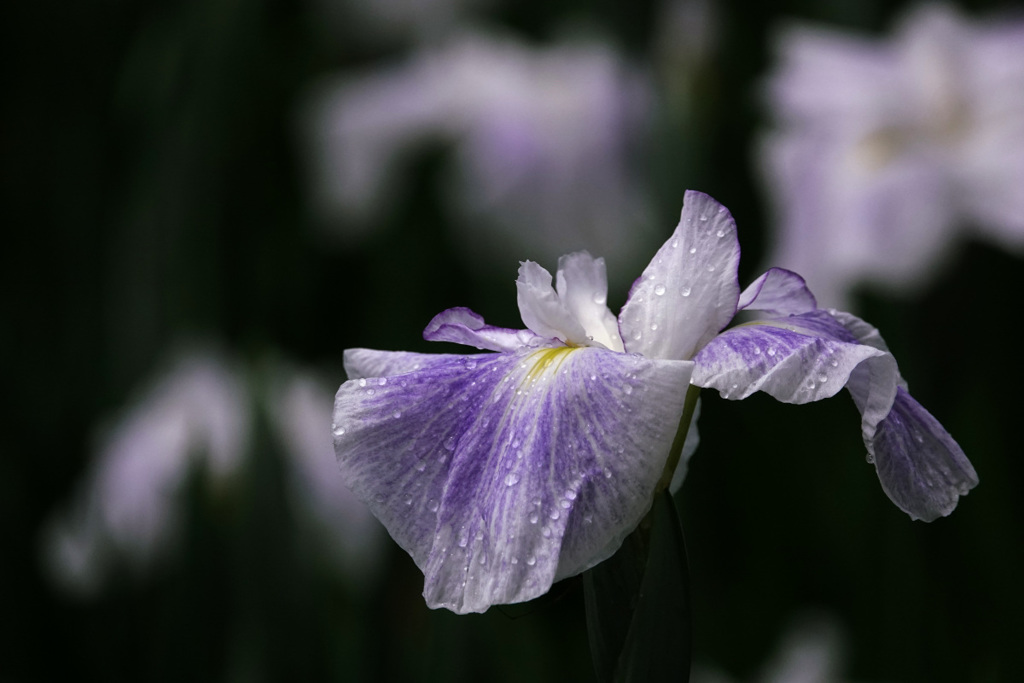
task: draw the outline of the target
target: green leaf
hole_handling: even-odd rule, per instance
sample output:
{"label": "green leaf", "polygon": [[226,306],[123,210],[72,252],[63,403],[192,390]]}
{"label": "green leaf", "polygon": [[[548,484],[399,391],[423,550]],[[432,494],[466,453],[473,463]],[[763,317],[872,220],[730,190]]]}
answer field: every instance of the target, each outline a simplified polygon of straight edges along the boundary
{"label": "green leaf", "polygon": [[683,535],[673,499],[666,490],[656,496],[651,512],[612,557],[584,574],[585,603],[591,651],[598,680],[603,683],[635,681],[656,682],[662,681],[685,682],[689,680],[691,656],[691,619],[689,593],[689,576]]}

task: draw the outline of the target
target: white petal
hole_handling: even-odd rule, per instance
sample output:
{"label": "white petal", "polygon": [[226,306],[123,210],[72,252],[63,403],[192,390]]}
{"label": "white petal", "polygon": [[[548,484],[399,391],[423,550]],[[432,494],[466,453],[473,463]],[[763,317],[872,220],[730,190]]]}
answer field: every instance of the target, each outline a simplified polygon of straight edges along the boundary
{"label": "white petal", "polygon": [[651,358],[674,359],[689,359],[730,322],[735,314],[740,291],[737,274],[740,253],[735,224],[727,209],[705,194],[687,190],[680,222],[672,236],[662,247],[634,285],[619,317],[620,328],[626,349]]}
{"label": "white petal", "polygon": [[555,338],[570,344],[585,345],[588,340],[584,328],[569,311],[552,286],[550,272],[532,261],[526,261],[521,264],[517,281],[517,295],[519,308],[523,321],[530,330],[544,338]]}
{"label": "white petal", "polygon": [[556,279],[556,290],[561,301],[569,312],[583,327],[586,335],[607,348],[616,351],[623,351],[623,345],[619,333],[617,320],[607,305],[607,279],[604,258],[594,258],[586,251],[569,254],[560,258]]}

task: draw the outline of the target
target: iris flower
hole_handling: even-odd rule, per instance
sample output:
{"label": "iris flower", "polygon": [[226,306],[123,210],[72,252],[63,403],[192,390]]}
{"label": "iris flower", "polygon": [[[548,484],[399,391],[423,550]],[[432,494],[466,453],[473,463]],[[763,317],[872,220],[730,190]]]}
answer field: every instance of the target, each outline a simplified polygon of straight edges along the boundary
{"label": "iris flower", "polygon": [[[769,270],[741,293],[737,275],[740,251],[734,222],[728,211],[709,196],[687,191],[679,225],[633,286],[618,318],[607,308],[605,263],[583,251],[561,257],[553,287],[550,273],[534,262],[522,262],[517,283],[519,308],[527,330],[488,326],[482,317],[464,307],[443,311],[427,325],[424,338],[473,346],[491,353],[459,355],[349,349],[344,358],[349,379],[337,392],[334,413],[334,446],[345,480],[424,572],[426,603],[460,613],[485,611],[490,605],[525,601],[545,593],[554,582],[584,571],[612,555],[650,509],[655,492],[664,488],[679,460],[685,460],[683,442],[700,387],[717,389],[724,398],[741,399],[761,390],[786,403],[804,403],[830,397],[846,386],[862,416],[862,436],[886,494],[914,519],[932,520],[949,513],[978,478],[957,443],[910,394],[876,329],[847,313],[820,310],[799,275],[780,269]],[[739,311],[755,312],[764,317],[726,329]]]}

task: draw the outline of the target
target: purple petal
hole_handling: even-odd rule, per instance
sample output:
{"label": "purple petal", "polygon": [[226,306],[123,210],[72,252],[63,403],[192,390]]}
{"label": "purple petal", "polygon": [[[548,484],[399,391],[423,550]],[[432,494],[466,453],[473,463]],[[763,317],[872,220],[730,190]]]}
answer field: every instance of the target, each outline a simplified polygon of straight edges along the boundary
{"label": "purple petal", "polygon": [[904,390],[900,387],[890,413],[878,426],[872,439],[868,441],[869,456],[873,458],[883,490],[896,505],[914,519],[930,521],[949,514],[956,507],[959,497],[968,493],[979,481],[975,470],[959,446],[937,420]]}
{"label": "purple petal", "polygon": [[465,307],[456,307],[445,311],[435,316],[424,330],[423,337],[429,341],[443,341],[472,346],[491,351],[514,351],[523,347],[540,345],[544,341],[529,330],[516,330],[486,325],[482,316]]}
{"label": "purple petal", "polygon": [[633,286],[628,299],[619,316],[619,325],[626,350],[651,358],[674,359],[689,359],[730,322],[735,313],[739,294],[737,271],[740,255],[735,223],[727,210],[710,197],[699,192],[687,191],[680,222],[672,236],[661,248]]}
{"label": "purple petal", "polygon": [[427,604],[463,613],[486,610],[490,605],[523,601],[545,593],[555,580],[579,573],[612,554],[648,511],[679,421],[693,363],[660,361],[598,349],[558,347],[507,354],[440,357],[398,377],[362,378],[344,383],[335,401],[335,448],[344,478],[424,572]]}
{"label": "purple petal", "polygon": [[345,350],[343,360],[345,370],[349,380],[371,377],[390,377],[432,367],[437,364],[446,362],[455,358],[462,358],[466,356],[451,354],[426,354],[406,352],[395,352],[356,348]]}
{"label": "purple petal", "polygon": [[817,309],[817,303],[802,277],[794,272],[780,268],[771,268],[751,284],[739,297],[738,310],[751,310],[762,311],[778,315],[796,315],[811,312]]}
{"label": "purple petal", "polygon": [[[822,311],[744,325],[728,330],[709,342],[694,358],[696,365],[692,380],[698,386],[716,388],[724,398],[741,399],[762,390],[782,402],[805,403],[833,396],[846,384],[855,368],[864,363],[874,366],[879,382],[869,385],[872,404],[885,404],[886,414],[895,391],[895,364],[889,354],[869,346],[858,344],[839,323]],[[891,387],[884,385],[887,377]]]}

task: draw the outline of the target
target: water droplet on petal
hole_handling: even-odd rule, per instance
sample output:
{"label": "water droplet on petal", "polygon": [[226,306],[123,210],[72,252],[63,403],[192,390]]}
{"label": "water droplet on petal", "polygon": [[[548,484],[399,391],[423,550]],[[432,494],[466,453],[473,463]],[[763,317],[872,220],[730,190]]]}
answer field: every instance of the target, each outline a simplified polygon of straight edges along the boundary
{"label": "water droplet on petal", "polygon": [[719,229],[716,234],[718,236],[717,237],[721,238],[724,237],[725,233],[726,232],[722,229]]}
{"label": "water droplet on petal", "polygon": [[431,512],[437,512],[439,505],[438,501],[434,499],[430,499],[427,504],[428,510]]}
{"label": "water droplet on petal", "polygon": [[775,348],[771,347],[767,350],[767,354],[770,356],[775,356],[776,352]]}
{"label": "water droplet on petal", "polygon": [[628,385],[624,385],[623,389],[626,394],[628,395],[632,394],[633,390],[633,386],[626,384]]}
{"label": "water droplet on petal", "polygon": [[471,358],[466,360],[465,364],[466,370],[472,370],[477,367],[477,363],[476,359]]}
{"label": "water droplet on petal", "polygon": [[706,215],[701,215],[700,217],[700,221],[702,222],[706,222],[708,219]]}
{"label": "water droplet on petal", "polygon": [[666,291],[666,287],[662,284],[655,285],[654,293],[658,296],[664,295]]}
{"label": "water droplet on petal", "polygon": [[394,411],[393,414],[393,418],[397,419],[401,418],[401,412],[399,411]]}
{"label": "water droplet on petal", "polygon": [[511,473],[506,476],[504,480],[506,485],[510,487],[516,484],[520,481],[519,475],[515,473]]}
{"label": "water droplet on petal", "polygon": [[533,555],[526,559],[526,564],[530,566],[534,566],[536,563],[536,559]]}
{"label": "water droplet on petal", "polygon": [[712,264],[708,264],[706,268],[708,272],[714,272],[715,270],[715,266]]}
{"label": "water droplet on petal", "polygon": [[633,337],[634,340],[638,341],[640,340],[642,336],[642,331],[638,330],[634,332]]}
{"label": "water droplet on petal", "polygon": [[820,374],[818,377],[818,381],[821,383],[825,383],[828,379],[828,375]]}
{"label": "water droplet on petal", "polygon": [[421,460],[416,464],[415,468],[417,471],[422,472],[426,469],[426,462],[425,460]]}
{"label": "water droplet on petal", "polygon": [[691,254],[695,254],[697,250],[698,249],[694,246],[693,246],[689,249],[689,253]]}
{"label": "water droplet on petal", "polygon": [[870,452],[865,455],[865,459],[869,464],[873,464],[875,460],[874,456]]}
{"label": "water droplet on petal", "polygon": [[687,297],[690,296],[691,292],[691,288],[689,287],[683,287],[680,292],[683,297]]}
{"label": "water droplet on petal", "polygon": [[385,386],[387,383],[387,378],[383,377],[382,377],[378,379],[378,382],[379,386]]}
{"label": "water droplet on petal", "polygon": [[673,238],[671,241],[671,247],[675,249],[678,245],[678,238]]}
{"label": "water droplet on petal", "polygon": [[529,516],[529,520],[531,524],[535,524],[539,521],[539,516],[537,512],[532,512]]}
{"label": "water droplet on petal", "polygon": [[553,509],[550,513],[549,516],[552,520],[556,520],[560,518],[560,513],[557,509]]}
{"label": "water droplet on petal", "polygon": [[365,378],[361,378],[360,380],[359,378],[359,386],[361,387],[365,387],[367,383]]}
{"label": "water droplet on petal", "polygon": [[606,295],[599,292],[593,295],[593,302],[598,305],[604,305],[607,300]]}
{"label": "water droplet on petal", "polygon": [[336,436],[340,436],[345,434],[345,430],[343,427],[339,427],[335,426],[333,430],[333,434]]}

